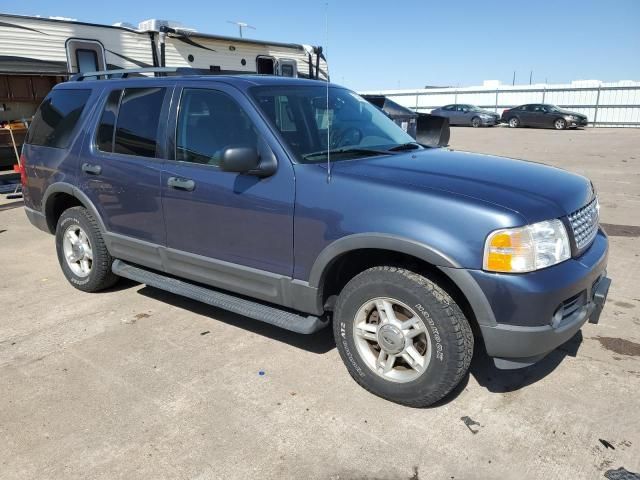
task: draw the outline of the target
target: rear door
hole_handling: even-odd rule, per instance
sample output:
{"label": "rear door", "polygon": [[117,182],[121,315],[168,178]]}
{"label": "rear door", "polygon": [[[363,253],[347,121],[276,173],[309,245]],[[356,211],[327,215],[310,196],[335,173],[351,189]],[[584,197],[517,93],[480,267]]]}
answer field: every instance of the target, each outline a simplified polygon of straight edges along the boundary
{"label": "rear door", "polygon": [[110,250],[114,256],[157,268],[161,266],[160,258],[157,247],[165,244],[164,220],[161,205],[161,193],[160,186],[163,150],[157,138],[164,135],[164,123],[159,120],[166,117],[173,87],[168,84],[155,83],[151,86],[119,81],[120,88],[108,88],[104,90],[100,106],[95,113],[95,129],[86,142],[80,164],[80,188],[94,204],[105,224]]}
{"label": "rear door", "polygon": [[[162,172],[162,198],[167,235],[167,270],[171,273],[241,293],[247,293],[276,302],[277,289],[273,283],[282,277],[291,277],[293,269],[293,214],[295,187],[293,166],[250,102],[235,88],[221,82],[191,82],[176,90],[173,103],[178,107],[172,110],[170,152],[171,160],[167,161]],[[257,149],[261,156],[276,155],[278,162],[277,173],[267,178],[222,171],[219,167],[222,151],[230,146],[243,146]]]}
{"label": "rear door", "polygon": [[529,105],[527,110],[528,120],[528,124],[531,126],[538,127],[545,126],[546,116],[544,105],[536,104]]}

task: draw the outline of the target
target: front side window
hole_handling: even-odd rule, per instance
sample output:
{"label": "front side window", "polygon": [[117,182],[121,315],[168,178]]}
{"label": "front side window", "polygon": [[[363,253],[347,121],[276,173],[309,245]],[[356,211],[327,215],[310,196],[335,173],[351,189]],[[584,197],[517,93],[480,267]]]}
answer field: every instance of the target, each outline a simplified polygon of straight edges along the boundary
{"label": "front side window", "polygon": [[224,150],[233,147],[241,147],[258,148],[258,135],[252,122],[247,115],[236,102],[228,95],[219,91],[203,89],[184,89],[181,100],[176,133],[176,160],[180,161],[210,165],[219,166]]}
{"label": "front side window", "polygon": [[157,148],[157,135],[161,110],[165,93],[165,88],[125,88],[120,103],[116,125],[113,151],[116,153],[146,157],[155,157]]}
{"label": "front side window", "polygon": [[27,136],[26,143],[33,145],[61,148],[66,148],[70,142],[74,130],[90,95],[91,91],[87,89],[59,89],[51,92],[45,99],[37,111]]}
{"label": "front side window", "polygon": [[296,156],[298,161],[304,163],[326,162],[327,150],[331,152],[331,159],[336,161],[357,158],[365,155],[378,154],[382,151],[401,145],[414,143],[414,139],[405,132],[376,107],[356,94],[348,90],[336,87],[329,87],[328,94],[325,86],[288,86],[252,87],[251,92],[260,108],[271,121]]}

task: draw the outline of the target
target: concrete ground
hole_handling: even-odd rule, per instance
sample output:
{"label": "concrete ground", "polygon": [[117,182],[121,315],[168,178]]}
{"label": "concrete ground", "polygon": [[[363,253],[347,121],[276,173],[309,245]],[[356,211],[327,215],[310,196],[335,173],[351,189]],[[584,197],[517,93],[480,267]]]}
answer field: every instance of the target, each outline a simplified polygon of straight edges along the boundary
{"label": "concrete ground", "polygon": [[127,281],[106,293],[86,294],[72,288],[63,277],[56,260],[53,238],[30,227],[21,208],[0,207],[0,477],[4,479],[113,479],[117,478],[278,479],[595,479],[618,467],[640,473],[640,287],[640,130],[602,129],[567,131],[454,128],[452,132],[452,148],[509,155],[564,167],[591,176],[601,195],[603,220],[611,234],[610,275],[614,281],[600,325],[586,325],[580,334],[534,367],[514,372],[497,371],[481,352],[475,356],[470,375],[443,403],[428,409],[409,409],[372,396],[353,382],[342,364],[328,329],[313,336],[298,335]]}

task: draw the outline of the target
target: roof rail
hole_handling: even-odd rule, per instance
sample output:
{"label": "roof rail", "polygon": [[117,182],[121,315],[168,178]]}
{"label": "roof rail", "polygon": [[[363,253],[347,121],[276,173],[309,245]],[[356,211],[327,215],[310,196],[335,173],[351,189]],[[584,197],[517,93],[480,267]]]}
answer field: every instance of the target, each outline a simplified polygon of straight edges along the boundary
{"label": "roof rail", "polygon": [[147,67],[145,68],[119,69],[98,71],[79,73],[70,77],[70,81],[82,81],[93,76],[98,78],[103,77],[109,79],[115,75],[119,78],[126,78],[131,74],[139,74],[152,73],[156,76],[169,73],[173,73],[186,76],[191,75],[202,75],[209,74],[212,72],[200,69],[185,67]]}

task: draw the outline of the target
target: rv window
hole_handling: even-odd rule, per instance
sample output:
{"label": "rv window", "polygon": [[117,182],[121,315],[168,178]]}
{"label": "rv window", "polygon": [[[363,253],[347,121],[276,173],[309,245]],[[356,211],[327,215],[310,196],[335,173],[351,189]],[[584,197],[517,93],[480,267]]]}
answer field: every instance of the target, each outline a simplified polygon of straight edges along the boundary
{"label": "rv window", "polygon": [[286,77],[297,77],[297,64],[295,60],[289,59],[281,59],[279,62],[280,75]]}
{"label": "rv window", "polygon": [[273,57],[263,56],[258,56],[256,60],[257,73],[260,74],[275,75],[275,61]]}
{"label": "rv window", "polygon": [[91,92],[86,89],[61,89],[50,92],[36,112],[26,140],[27,144],[59,148],[66,148],[71,140],[73,132]]}
{"label": "rv window", "polygon": [[119,89],[111,92],[105,105],[97,131],[96,145],[99,150],[106,152],[113,152],[113,140],[115,121],[122,91]]}
{"label": "rv window", "polygon": [[157,132],[159,124],[160,115],[165,93],[165,88],[126,88],[122,97],[117,119],[114,148],[115,153],[141,156],[146,157],[155,157],[157,144]]}
{"label": "rv window", "polygon": [[97,54],[94,50],[82,49],[76,49],[76,57],[78,69],[78,73],[92,72],[99,71],[99,67]]}
{"label": "rv window", "polygon": [[182,95],[177,126],[176,139],[176,160],[181,161],[218,166],[220,162],[223,151],[230,146],[239,146],[257,148],[258,135],[251,121],[238,104],[229,96],[219,91],[199,89],[185,89]]}

